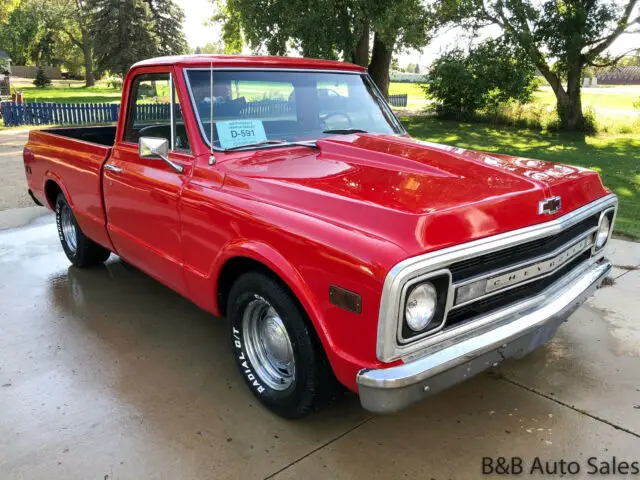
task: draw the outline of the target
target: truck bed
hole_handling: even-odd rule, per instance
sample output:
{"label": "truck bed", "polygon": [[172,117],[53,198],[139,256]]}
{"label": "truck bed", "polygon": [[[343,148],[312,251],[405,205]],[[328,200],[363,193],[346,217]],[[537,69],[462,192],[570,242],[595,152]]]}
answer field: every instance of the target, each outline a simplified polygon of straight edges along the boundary
{"label": "truck bed", "polygon": [[50,134],[97,144],[110,147],[114,145],[117,126],[111,126],[81,127],[66,127],[41,130]]}
{"label": "truck bed", "polygon": [[106,228],[106,220],[102,195],[102,166],[109,159],[115,138],[116,126],[100,127],[58,128],[42,130],[31,130],[25,149],[25,165],[29,189],[37,200],[44,205],[54,209],[57,195],[61,189],[72,206],[77,222],[86,235],[107,248],[111,248]]}

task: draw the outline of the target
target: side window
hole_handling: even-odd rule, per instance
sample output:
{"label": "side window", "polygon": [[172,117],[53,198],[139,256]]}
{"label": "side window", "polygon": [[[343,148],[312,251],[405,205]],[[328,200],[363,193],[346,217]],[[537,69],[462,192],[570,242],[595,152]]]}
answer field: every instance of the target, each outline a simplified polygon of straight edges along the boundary
{"label": "side window", "polygon": [[[189,151],[190,149],[180,105],[169,73],[160,73],[156,74],[145,74],[135,77],[132,87],[125,132],[124,141],[138,143],[140,137],[150,137],[165,138],[170,144],[170,150]],[[171,117],[172,99],[174,113],[172,126]]]}

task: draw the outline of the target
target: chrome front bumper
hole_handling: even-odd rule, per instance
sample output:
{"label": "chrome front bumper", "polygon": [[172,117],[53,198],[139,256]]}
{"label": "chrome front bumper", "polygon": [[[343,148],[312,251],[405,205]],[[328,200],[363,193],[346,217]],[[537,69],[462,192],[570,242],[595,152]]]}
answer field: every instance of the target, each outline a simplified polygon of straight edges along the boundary
{"label": "chrome front bumper", "polygon": [[405,359],[404,364],[384,369],[362,369],[357,376],[357,383],[362,406],[369,411],[384,413],[398,411],[417,401],[454,385],[500,363],[506,358],[523,356],[550,339],[559,327],[600,285],[611,269],[611,264],[605,259],[598,263],[588,262],[554,284],[539,296],[490,314],[492,318],[490,323],[494,328],[450,342],[440,348],[436,345],[422,356]]}

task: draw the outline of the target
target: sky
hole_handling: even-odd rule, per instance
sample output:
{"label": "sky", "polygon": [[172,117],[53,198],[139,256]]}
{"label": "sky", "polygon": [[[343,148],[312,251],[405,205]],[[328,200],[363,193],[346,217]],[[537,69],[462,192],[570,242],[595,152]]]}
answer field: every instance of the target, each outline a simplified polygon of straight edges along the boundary
{"label": "sky", "polygon": [[[205,26],[205,21],[213,15],[213,4],[208,0],[175,0],[185,10],[184,30],[189,44],[192,49],[210,42],[215,43],[220,38],[220,26]],[[462,29],[456,28],[440,34],[430,42],[428,46],[420,51],[412,50],[401,52],[396,55],[400,66],[405,67],[410,63],[417,63],[423,66],[427,66],[443,52],[457,45],[465,46],[470,42]],[[622,35],[614,44],[610,50],[611,55],[621,54],[633,48],[640,48],[640,34],[634,35]],[[485,30],[484,35],[489,36],[497,34],[496,30]]]}

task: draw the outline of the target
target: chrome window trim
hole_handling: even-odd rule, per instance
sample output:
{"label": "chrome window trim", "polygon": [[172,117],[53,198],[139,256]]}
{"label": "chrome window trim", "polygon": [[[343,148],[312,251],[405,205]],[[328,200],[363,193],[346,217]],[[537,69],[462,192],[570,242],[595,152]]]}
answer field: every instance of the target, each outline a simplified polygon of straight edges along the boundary
{"label": "chrome window trim", "polygon": [[[399,324],[401,297],[404,284],[416,277],[425,275],[439,269],[446,268],[452,263],[476,256],[493,252],[559,233],[571,226],[603,210],[612,208],[617,211],[617,197],[613,194],[609,194],[554,220],[438,250],[403,260],[390,269],[385,279],[380,303],[376,351],[379,361],[388,362],[414,354],[429,345],[446,340],[442,333],[450,333],[442,331],[406,345],[399,345],[397,341],[397,329]],[[477,322],[472,322],[470,329],[475,329]],[[446,302],[452,302],[449,297]]]}
{"label": "chrome window trim", "polygon": [[[208,140],[207,133],[201,120],[200,116],[196,110],[196,104],[189,78],[188,72],[193,71],[249,71],[270,72],[274,71],[289,72],[306,72],[357,75],[366,77],[367,81],[373,86],[373,92],[381,108],[390,116],[395,128],[400,130],[392,135],[403,136],[407,134],[406,130],[393,111],[373,80],[366,71],[331,70],[308,68],[301,68],[297,69],[291,68],[247,67],[190,67],[188,68],[183,68],[183,78],[185,82],[189,96],[190,103],[193,115],[197,121],[202,140],[207,147],[219,152],[226,152],[222,148],[211,146],[211,141]],[[256,147],[247,146],[243,151],[288,146],[286,143],[281,145],[271,145]]]}
{"label": "chrome window trim", "polygon": [[[454,296],[458,288],[474,282],[521,269],[553,258],[572,246],[580,242],[584,239],[596,233],[597,227],[593,227],[584,233],[572,239],[550,253],[536,257],[531,260],[510,265],[501,269],[491,271],[486,274],[480,275],[453,285],[453,292]],[[578,253],[559,264],[552,270],[546,273],[531,278],[527,280],[492,291],[469,301],[454,305],[455,297],[453,297],[451,311],[492,296],[527,284],[544,278],[553,274],[568,263],[574,260],[588,250],[592,248],[595,242],[592,240]]]}
{"label": "chrome window trim", "polygon": [[[306,68],[292,68],[270,67],[261,66],[259,67],[236,67],[214,66],[212,70],[225,71],[280,71],[303,72],[308,72],[310,71],[318,73],[334,73],[358,75],[367,74],[366,70],[352,70],[330,69]],[[195,70],[204,71],[209,71],[212,69],[207,66],[202,66],[198,67],[187,67],[183,68],[183,72]]]}
{"label": "chrome window trim", "polygon": [[170,102],[170,150],[173,151],[175,144],[175,127],[174,123],[175,93],[173,74],[170,71],[169,76]]}
{"label": "chrome window trim", "polygon": [[[447,269],[442,269],[419,277],[413,278],[403,285],[402,292],[400,296],[401,304],[399,310],[400,314],[398,319],[397,332],[397,341],[401,344],[406,344],[436,333],[444,328],[446,322],[447,314],[451,306],[450,304],[452,283],[452,277],[451,272]],[[406,304],[407,293],[410,288],[416,284],[425,282],[433,278],[447,275],[448,279],[447,296],[442,321],[440,325],[436,328],[406,339],[402,335],[402,324],[404,320],[404,311]]]}

